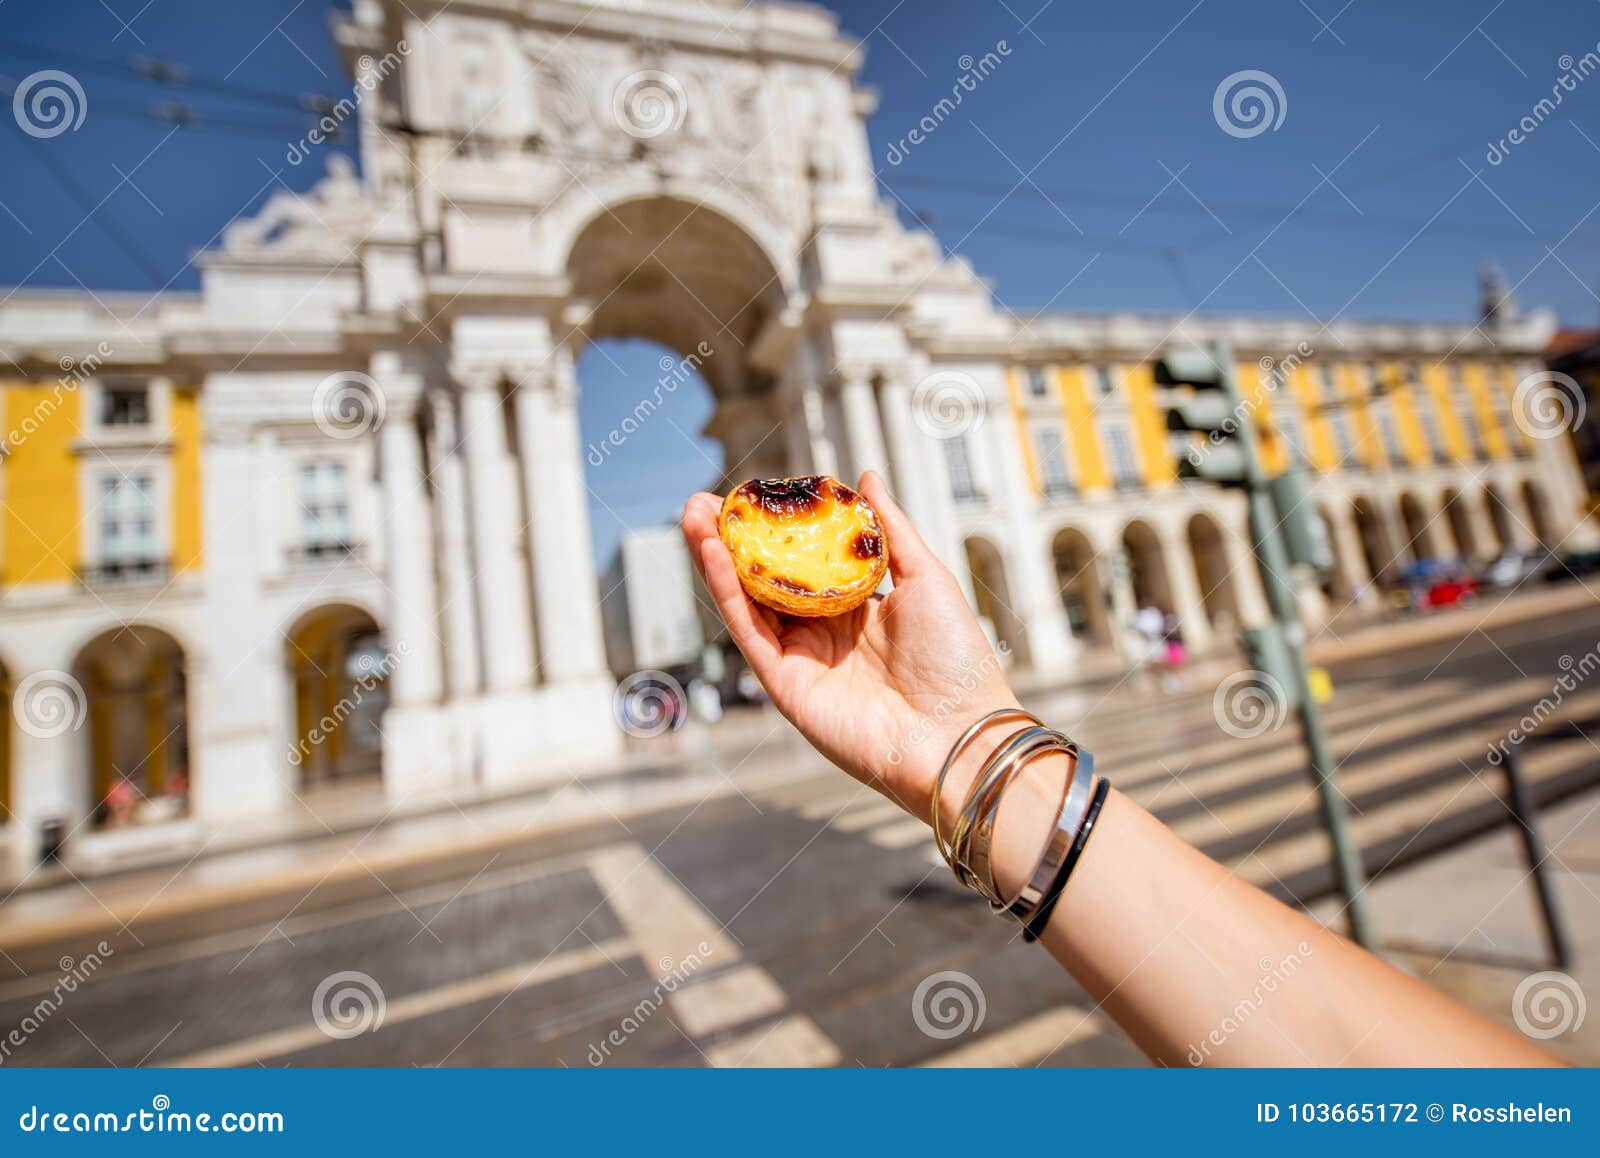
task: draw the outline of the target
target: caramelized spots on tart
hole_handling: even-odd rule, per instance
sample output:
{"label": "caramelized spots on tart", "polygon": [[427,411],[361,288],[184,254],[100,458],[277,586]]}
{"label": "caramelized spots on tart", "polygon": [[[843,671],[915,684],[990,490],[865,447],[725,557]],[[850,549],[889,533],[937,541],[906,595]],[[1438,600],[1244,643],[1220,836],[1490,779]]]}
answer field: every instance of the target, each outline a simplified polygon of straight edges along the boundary
{"label": "caramelized spots on tart", "polygon": [[792,479],[753,480],[741,485],[738,493],[756,507],[773,516],[780,518],[810,515],[818,509],[822,500],[822,485],[826,476],[806,476]]}
{"label": "caramelized spots on tart", "polygon": [[861,531],[852,542],[851,548],[856,557],[865,560],[877,559],[882,548],[882,540],[881,536],[871,531]]}
{"label": "caramelized spots on tart", "polygon": [[833,499],[840,504],[847,506],[856,502],[859,498],[858,494],[842,484],[834,482],[831,487]]}
{"label": "caramelized spots on tart", "polygon": [[816,593],[814,589],[802,583],[778,576],[770,578],[769,583],[773,586],[797,595],[811,595]]}

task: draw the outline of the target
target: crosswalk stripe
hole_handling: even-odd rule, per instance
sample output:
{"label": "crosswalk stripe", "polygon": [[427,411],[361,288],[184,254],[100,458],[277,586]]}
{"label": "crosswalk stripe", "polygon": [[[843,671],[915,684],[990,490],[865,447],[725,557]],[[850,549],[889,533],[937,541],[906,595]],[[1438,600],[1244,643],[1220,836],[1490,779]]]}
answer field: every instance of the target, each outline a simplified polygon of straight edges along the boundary
{"label": "crosswalk stripe", "polygon": [[[1352,837],[1364,848],[1463,813],[1501,797],[1496,777],[1474,776],[1462,768],[1460,776],[1354,818],[1351,824]],[[1315,828],[1269,844],[1267,848],[1231,862],[1243,876],[1261,885],[1285,879],[1329,861],[1328,839],[1323,829]],[[1534,751],[1524,762],[1523,770],[1530,787],[1593,762],[1597,754],[1586,742],[1576,741]]]}

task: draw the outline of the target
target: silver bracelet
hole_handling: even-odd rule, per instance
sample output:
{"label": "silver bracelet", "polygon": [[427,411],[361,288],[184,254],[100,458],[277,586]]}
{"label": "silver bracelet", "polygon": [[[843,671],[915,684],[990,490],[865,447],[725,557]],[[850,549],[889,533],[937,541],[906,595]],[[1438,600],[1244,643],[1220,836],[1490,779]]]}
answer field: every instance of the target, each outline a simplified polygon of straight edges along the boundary
{"label": "silver bracelet", "polygon": [[975,822],[962,849],[962,861],[975,881],[974,887],[993,905],[1003,909],[1005,904],[994,877],[991,852],[993,835],[1004,796],[1011,783],[1038,757],[1051,753],[1071,754],[1073,750],[1071,740],[1060,732],[1050,731],[1015,751],[1007,760],[1005,766],[996,770],[992,789],[975,814]]}
{"label": "silver bracelet", "polygon": [[968,866],[972,829],[983,806],[1003,784],[1002,776],[1008,771],[1013,754],[1038,739],[1050,736],[1050,730],[1038,724],[1012,733],[992,752],[982,766],[969,789],[950,841],[950,865],[958,880],[968,888],[978,888]]}
{"label": "silver bracelet", "polygon": [[1002,719],[1026,719],[1042,727],[1036,716],[1018,707],[1001,709],[988,713],[968,727],[952,746],[936,778],[933,789],[931,805],[932,809],[931,823],[939,852],[946,862],[953,865],[950,850],[943,836],[940,815],[941,794],[948,775],[960,755],[981,730],[990,724]]}
{"label": "silver bracelet", "polygon": [[991,908],[997,914],[1003,913],[1015,917],[1025,925],[1032,917],[1083,825],[1093,794],[1093,756],[1073,742],[1071,749],[1073,764],[1070,783],[1063,795],[1063,801],[1051,839],[1028,881],[1010,902],[1002,905],[991,901]]}

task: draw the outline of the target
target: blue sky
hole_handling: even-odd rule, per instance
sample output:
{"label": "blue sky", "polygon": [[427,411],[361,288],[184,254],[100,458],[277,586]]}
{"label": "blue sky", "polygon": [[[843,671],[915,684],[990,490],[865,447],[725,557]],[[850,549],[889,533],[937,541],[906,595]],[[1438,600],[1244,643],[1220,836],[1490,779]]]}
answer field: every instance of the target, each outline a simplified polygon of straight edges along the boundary
{"label": "blue sky", "polygon": [[[1378,0],[1155,0],[1111,5],[1023,0],[838,0],[845,29],[866,39],[865,81],[882,95],[870,128],[876,162],[905,219],[924,214],[945,246],[967,256],[1011,309],[1226,311],[1459,320],[1471,317],[1479,263],[1500,264],[1526,305],[1551,305],[1569,325],[1599,322],[1600,74],[1583,81],[1497,165],[1485,157],[1583,55],[1600,43],[1600,5],[1583,0],[1524,4],[1479,0],[1383,3]],[[89,111],[80,130],[41,142],[0,121],[0,283],[132,290],[195,287],[189,254],[283,183],[302,191],[320,174],[320,157],[294,167],[284,157],[306,119],[275,99],[347,88],[326,31],[327,5],[297,0],[9,0],[0,7],[0,75],[14,81],[49,66],[70,71],[84,85]],[[684,391],[674,424],[631,440],[627,461],[592,474],[600,553],[605,554],[617,521],[655,522],[675,511],[677,496],[715,472],[684,440],[710,413],[705,392]],[[657,351],[633,343],[583,361],[585,435],[609,430],[639,381],[654,382]],[[1249,68],[1272,74],[1285,94],[1281,124],[1252,138],[1229,136],[1213,117],[1213,96],[1222,78]],[[888,152],[956,83],[966,58],[993,51],[1004,40],[1003,62],[899,165]],[[119,72],[114,62],[139,55],[170,60],[253,95],[161,86]],[[176,98],[200,111],[203,126],[175,131],[146,110]]]}

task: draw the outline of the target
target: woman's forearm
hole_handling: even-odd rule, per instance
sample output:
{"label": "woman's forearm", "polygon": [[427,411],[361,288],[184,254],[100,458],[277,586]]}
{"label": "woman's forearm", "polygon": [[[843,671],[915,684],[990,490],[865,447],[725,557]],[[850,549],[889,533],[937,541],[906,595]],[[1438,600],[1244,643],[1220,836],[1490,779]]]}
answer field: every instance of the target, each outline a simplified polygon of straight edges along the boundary
{"label": "woman's forearm", "polygon": [[[1129,798],[1113,792],[1041,942],[1152,1059],[1168,1065],[1554,1065],[1546,1052],[1365,951],[1230,873],[1182,840]],[[1013,895],[1032,869],[1052,827],[1068,765],[1065,756],[1035,762],[1007,793],[994,834],[995,877],[1004,895]]]}

